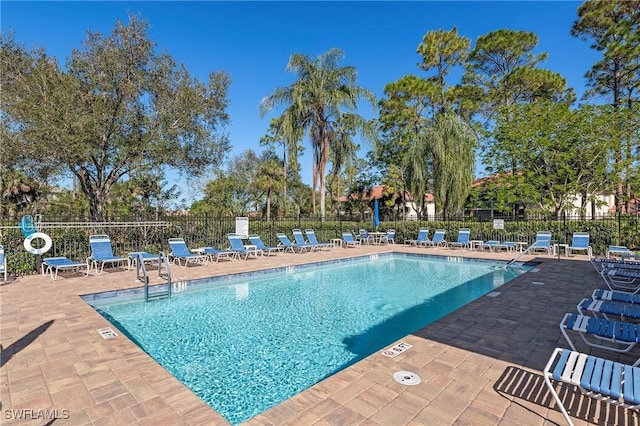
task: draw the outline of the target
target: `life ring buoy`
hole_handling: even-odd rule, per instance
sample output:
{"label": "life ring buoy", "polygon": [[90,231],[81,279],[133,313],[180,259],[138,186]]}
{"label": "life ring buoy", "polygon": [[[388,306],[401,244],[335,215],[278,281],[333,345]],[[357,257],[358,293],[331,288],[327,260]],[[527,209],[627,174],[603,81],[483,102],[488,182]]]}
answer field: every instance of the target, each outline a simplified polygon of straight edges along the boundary
{"label": "life ring buoy", "polygon": [[[52,245],[52,241],[50,237],[46,234],[41,232],[36,232],[26,237],[23,244],[26,251],[32,254],[40,255],[45,253],[51,249]],[[32,241],[37,238],[41,238],[40,239],[44,240],[44,246],[40,248],[34,248],[32,245]]]}

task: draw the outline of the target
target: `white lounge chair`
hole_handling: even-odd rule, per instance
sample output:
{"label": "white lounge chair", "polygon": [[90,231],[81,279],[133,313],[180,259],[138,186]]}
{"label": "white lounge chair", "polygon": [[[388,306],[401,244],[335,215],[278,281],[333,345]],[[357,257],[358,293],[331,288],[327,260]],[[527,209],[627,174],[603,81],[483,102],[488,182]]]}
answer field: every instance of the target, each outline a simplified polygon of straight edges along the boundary
{"label": "white lounge chair", "polygon": [[145,263],[158,263],[160,258],[160,254],[154,254],[143,251],[139,252],[132,252],[128,253],[128,269],[131,269],[135,267],[139,259],[140,260]]}
{"label": "white lounge chair", "polygon": [[296,246],[303,248],[303,247],[309,250],[310,251],[315,251],[318,247],[306,241],[304,235],[300,229],[293,229],[292,231],[294,238]]}
{"label": "white lounge chair", "polygon": [[69,271],[81,273],[88,277],[90,264],[87,262],[80,262],[74,261],[66,257],[50,257],[42,259],[41,270],[43,277],[49,274],[54,282],[57,278],[59,271]]}
{"label": "white lounge chair", "polygon": [[171,253],[174,263],[177,263],[179,267],[186,268],[189,263],[200,264],[207,264],[209,256],[204,254],[197,254],[191,252],[182,238],[170,238],[169,242]]}
{"label": "white lounge chair", "polygon": [[[575,351],[576,348],[567,331],[576,332],[587,345],[593,347],[620,353],[624,353],[628,352],[635,347],[640,340],[640,325],[634,323],[572,313],[566,313],[563,318],[560,324],[560,329],[571,349]],[[640,363],[640,358],[634,363],[634,367]],[[593,339],[598,339],[594,343]]]}
{"label": "white lounge chair", "polygon": [[404,241],[405,244],[418,246],[422,245],[429,240],[428,236],[429,230],[428,228],[421,228],[418,233],[416,239],[409,239]]}
{"label": "white lounge chair", "polygon": [[237,258],[237,253],[233,251],[229,250],[221,250],[217,248],[208,246],[203,248],[204,253],[209,256],[209,260],[218,262],[222,258],[229,260],[233,260]]}
{"label": "white lounge chair", "polygon": [[445,244],[447,248],[470,248],[470,228],[461,228],[458,234],[457,241],[451,242]]}
{"label": "white lounge chair", "polygon": [[305,229],[305,233],[310,244],[314,246],[317,249],[321,249],[325,250],[330,249],[334,247],[333,244],[329,243],[325,243],[319,242],[316,235],[315,236],[315,231],[312,229]]}
{"label": "white lounge chair", "polygon": [[102,274],[105,265],[117,266],[120,265],[124,268],[128,268],[129,264],[128,258],[114,255],[109,235],[94,235],[89,237],[91,252],[91,256],[87,259],[87,263],[91,265],[95,268],[97,274]]}
{"label": "white lounge chair", "polygon": [[640,304],[640,295],[635,293],[627,292],[623,291],[613,290],[595,289],[592,294],[592,299],[599,300],[604,300],[625,303]]}
{"label": "white lounge chair", "polygon": [[573,234],[571,244],[567,248],[567,256],[569,256],[575,251],[585,251],[589,258],[593,257],[592,256],[592,248],[589,244],[590,240],[590,234],[587,232],[577,232]]}
{"label": "white lounge chair", "polygon": [[477,248],[480,250],[488,249],[490,251],[498,250],[497,249],[501,243],[497,240],[489,240],[484,242],[477,245]]}
{"label": "white lounge chair", "polygon": [[621,259],[599,258],[594,257],[589,260],[596,271],[596,272],[601,273],[605,269],[625,269],[625,268],[629,269],[640,268],[640,261],[632,260]]}
{"label": "white lounge chair", "polygon": [[263,255],[269,255],[273,254],[282,253],[284,249],[282,246],[268,246],[262,241],[260,236],[256,235],[249,235],[248,237],[252,245],[255,245],[260,251],[262,249]]}
{"label": "white lounge chair", "polygon": [[541,251],[545,251],[549,255],[553,255],[553,248],[551,244],[551,240],[552,236],[551,232],[547,231],[541,231],[537,232],[535,241],[527,250],[531,253]]}
{"label": "white lounge chair", "polygon": [[577,306],[577,309],[580,314],[585,315],[585,312],[589,312],[595,316],[599,315],[607,319],[611,316],[615,316],[616,319],[625,320],[627,319],[640,320],[640,306],[636,304],[590,298],[583,298]]}
{"label": "white lounge chair", "polygon": [[622,407],[636,409],[640,406],[640,368],[596,357],[566,349],[556,348],[552,354],[543,371],[543,377],[548,388],[569,425],[574,425],[552,381],[561,382],[576,386],[584,395]]}
{"label": "white lounge chair", "polygon": [[380,238],[380,243],[383,244],[390,244],[395,245],[395,238],[396,230],[394,229],[388,229],[385,235]]}
{"label": "white lounge chair", "polygon": [[348,248],[349,247],[361,247],[361,241],[355,239],[352,233],[350,232],[345,232],[347,231],[343,232],[342,233],[343,244]]}
{"label": "white lounge chair", "polygon": [[232,233],[227,235],[230,245],[230,251],[236,253],[237,258],[246,260],[250,257],[259,258],[257,257],[262,256],[262,251],[255,246],[251,247],[250,246],[246,247],[245,246],[240,235]]}
{"label": "white lounge chair", "polygon": [[293,253],[298,252],[296,253],[301,253],[305,251],[310,251],[311,246],[307,245],[303,246],[299,246],[291,241],[286,234],[282,233],[277,233],[277,238],[279,239],[281,247],[283,247],[283,251],[285,252],[289,250]]}
{"label": "white lounge chair", "polygon": [[609,245],[606,254],[607,259],[608,257],[609,259],[611,255],[616,255],[620,256],[625,255],[634,255],[635,253],[627,247],[623,246]]}
{"label": "white lounge chair", "polygon": [[447,243],[445,239],[446,231],[447,230],[441,229],[437,229],[434,233],[433,238],[429,241],[422,242],[424,246],[438,247],[442,247],[446,246]]}

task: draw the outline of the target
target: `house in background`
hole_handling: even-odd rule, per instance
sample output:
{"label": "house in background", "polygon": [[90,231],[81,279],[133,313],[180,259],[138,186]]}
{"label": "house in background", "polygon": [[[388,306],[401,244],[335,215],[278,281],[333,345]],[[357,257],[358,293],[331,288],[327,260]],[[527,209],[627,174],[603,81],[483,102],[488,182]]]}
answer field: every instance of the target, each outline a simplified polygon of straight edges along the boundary
{"label": "house in background", "polygon": [[[584,211],[584,216],[587,220],[593,218],[595,212],[595,217],[611,216],[615,214],[615,194],[609,194],[607,195],[596,195],[595,206],[591,201],[587,199]],[[583,197],[582,195],[576,195],[572,201],[572,206],[568,206],[563,210],[567,216],[580,216]]]}
{"label": "house in background", "polygon": [[[345,214],[349,211],[348,203],[364,202],[370,207],[371,202],[375,199],[379,200],[382,211],[380,212],[383,216],[391,211],[399,216],[408,220],[418,220],[418,208],[412,196],[409,192],[405,191],[404,197],[397,196],[392,207],[384,207],[383,200],[390,198],[384,194],[384,186],[378,185],[360,194],[352,194],[339,197],[338,201],[340,205],[339,214]],[[435,199],[432,193],[425,193],[425,211],[421,217],[426,218],[435,219]],[[367,215],[373,214],[369,207],[364,213]]]}
{"label": "house in background", "polygon": [[[539,213],[539,208],[532,203],[528,203],[524,200],[514,204],[512,210],[506,214],[494,211],[493,200],[487,198],[482,196],[483,192],[482,187],[488,184],[495,184],[499,183],[500,175],[492,175],[490,176],[476,179],[473,183],[472,187],[476,194],[476,200],[472,201],[470,196],[469,203],[476,206],[466,211],[470,216],[474,216],[483,219],[497,217],[513,217],[514,213],[518,218],[525,218],[526,214]],[[615,195],[611,194],[596,195],[595,206],[590,199],[592,194],[586,194],[587,200],[582,212],[582,207],[583,195],[577,194],[569,200],[571,204],[565,206],[564,213],[567,217],[582,217],[586,219],[611,216],[615,215]]]}

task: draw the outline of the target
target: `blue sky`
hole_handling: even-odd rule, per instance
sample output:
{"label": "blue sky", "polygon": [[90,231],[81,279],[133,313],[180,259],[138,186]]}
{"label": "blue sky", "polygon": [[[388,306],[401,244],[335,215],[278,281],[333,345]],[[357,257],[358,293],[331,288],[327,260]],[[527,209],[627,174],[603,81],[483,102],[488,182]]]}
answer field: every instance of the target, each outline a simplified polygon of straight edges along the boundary
{"label": "blue sky", "polygon": [[[548,59],[542,66],[563,75],[580,97],[584,90],[584,74],[599,58],[598,53],[589,48],[589,44],[570,35],[570,28],[577,16],[576,10],[582,2],[521,1],[375,2],[297,2],[242,1],[226,2],[133,2],[123,1],[101,2],[19,2],[3,0],[0,6],[2,32],[12,29],[17,40],[29,47],[43,47],[63,63],[73,48],[80,48],[88,30],[110,34],[117,19],[127,22],[127,13],[138,14],[150,23],[149,37],[198,78],[206,82],[210,71],[223,70],[230,74],[233,81],[229,91],[231,123],[227,129],[233,146],[231,157],[251,148],[260,153],[259,139],[266,133],[272,114],[260,119],[259,102],[277,87],[290,85],[296,76],[284,70],[292,52],[315,56],[335,47],[345,51],[343,65],[355,66],[358,71],[358,85],[368,88],[381,97],[385,85],[408,74],[425,75],[416,65],[420,59],[415,50],[427,31],[457,27],[459,35],[470,38],[473,46],[477,37],[498,29],[534,31],[539,37],[538,52],[548,52]],[[301,159],[303,181],[310,184],[311,154],[309,148]],[[372,111],[363,108],[361,114],[371,118]],[[197,196],[197,191],[183,194],[190,199]],[[452,77],[451,84],[459,82]]]}

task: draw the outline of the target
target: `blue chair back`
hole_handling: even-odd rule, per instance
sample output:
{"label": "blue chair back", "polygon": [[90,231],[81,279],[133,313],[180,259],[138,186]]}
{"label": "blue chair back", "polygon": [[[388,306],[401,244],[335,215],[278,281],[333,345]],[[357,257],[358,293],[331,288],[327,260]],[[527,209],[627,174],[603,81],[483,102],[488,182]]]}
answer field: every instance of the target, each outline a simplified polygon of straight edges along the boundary
{"label": "blue chair back", "polygon": [[258,235],[251,235],[248,237],[252,245],[254,245],[260,250],[267,250],[268,248],[261,239]]}
{"label": "blue chair back", "polygon": [[577,232],[573,234],[571,246],[574,248],[583,248],[587,249],[589,247],[590,237],[589,233],[583,232]]}
{"label": "blue chair back", "polygon": [[188,248],[185,242],[182,238],[170,238],[169,243],[172,253],[176,257],[184,257],[189,256],[192,254]]}
{"label": "blue chair back", "polygon": [[350,232],[343,232],[342,235],[343,240],[346,242],[355,242],[355,240],[353,234]]}
{"label": "blue chair back", "polygon": [[235,251],[242,252],[246,251],[246,248],[244,246],[241,236],[240,236],[236,234],[228,234],[228,238],[231,248],[231,250]]}
{"label": "blue chair back", "polygon": [[386,238],[389,240],[393,240],[395,237],[395,233],[397,232],[393,229],[388,229],[386,233]]}
{"label": "blue chair back", "polygon": [[292,247],[293,245],[293,244],[290,240],[286,235],[287,234],[279,233],[278,232],[277,236],[282,245],[286,247]]}
{"label": "blue chair back", "polygon": [[432,241],[435,243],[439,243],[444,241],[446,231],[441,229],[439,229],[435,231],[434,234]]}
{"label": "blue chair back", "polygon": [[114,256],[109,236],[105,235],[94,235],[89,237],[90,239],[90,245],[92,254],[92,258],[96,260],[113,258]]}
{"label": "blue chair back", "polygon": [[418,235],[416,239],[417,242],[423,242],[428,241],[428,237],[429,229],[427,228],[422,228],[421,230],[420,228]]}
{"label": "blue chair back", "polygon": [[459,243],[469,243],[470,237],[470,229],[466,228],[463,228],[459,230],[457,241]]}
{"label": "blue chair back", "polygon": [[537,247],[543,247],[547,248],[550,247],[552,234],[548,231],[541,231],[536,234],[536,240],[533,244]]}
{"label": "blue chair back", "polygon": [[293,232],[294,238],[298,246],[303,246],[307,245],[307,243],[301,230],[299,229],[295,229],[291,232]]}
{"label": "blue chair back", "polygon": [[305,231],[308,240],[310,244],[316,245],[320,244],[317,238],[313,229],[306,229]]}

